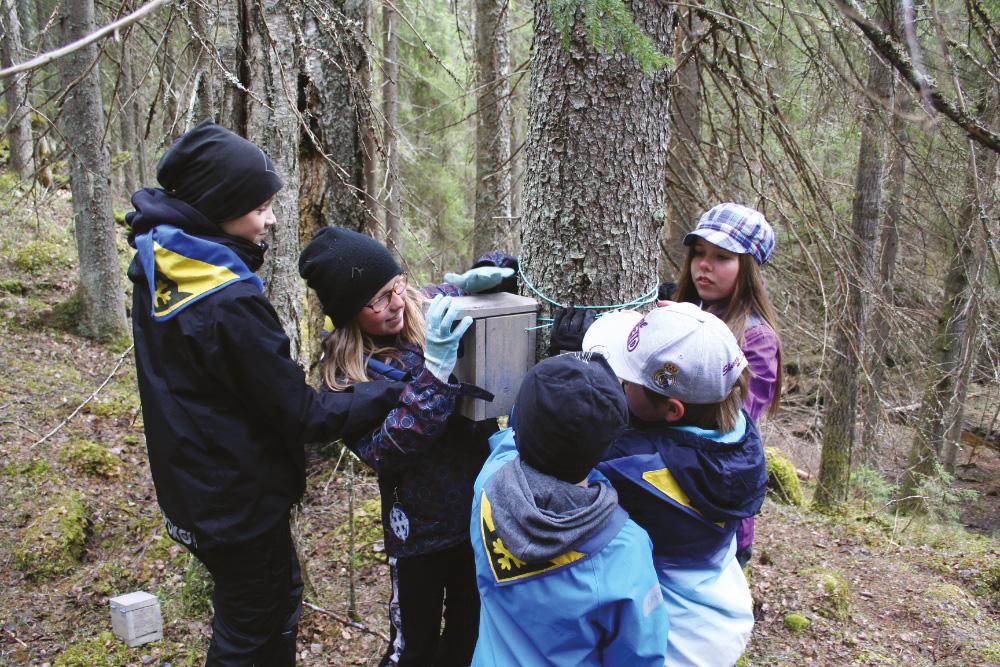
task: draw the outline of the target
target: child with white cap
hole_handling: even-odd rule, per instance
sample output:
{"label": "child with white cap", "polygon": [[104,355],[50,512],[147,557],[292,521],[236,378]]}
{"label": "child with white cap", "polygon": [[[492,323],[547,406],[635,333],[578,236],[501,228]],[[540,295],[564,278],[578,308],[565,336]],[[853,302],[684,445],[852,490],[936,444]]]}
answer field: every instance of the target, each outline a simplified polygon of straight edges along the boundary
{"label": "child with white cap", "polygon": [[733,665],[742,653],[753,626],[752,601],[747,583],[735,556],[737,527],[742,519],[758,513],[766,491],[767,474],[759,433],[742,406],[747,386],[747,362],[733,334],[722,320],[690,303],[675,303],[643,315],[633,311],[614,312],[599,319],[585,334],[583,350],[602,353],[623,384],[632,418],[630,427],[612,445],[597,469],[608,477],[618,493],[620,505],[649,533],[653,543],[653,558],[670,619],[667,665]]}

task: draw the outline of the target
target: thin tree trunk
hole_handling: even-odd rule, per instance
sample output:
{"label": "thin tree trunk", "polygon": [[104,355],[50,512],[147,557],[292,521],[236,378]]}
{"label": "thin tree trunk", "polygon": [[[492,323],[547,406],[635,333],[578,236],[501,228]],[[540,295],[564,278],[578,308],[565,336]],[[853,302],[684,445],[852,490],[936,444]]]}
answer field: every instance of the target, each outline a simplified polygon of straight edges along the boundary
{"label": "thin tree trunk", "polygon": [[193,121],[194,125],[207,118],[216,120],[216,96],[215,69],[210,50],[210,43],[208,27],[204,8],[200,2],[191,2],[189,6],[189,16],[194,33],[193,38],[195,42],[194,77],[195,95],[196,101]]}
{"label": "thin tree trunk", "polygon": [[494,249],[508,250],[513,247],[512,240],[518,230],[511,219],[510,122],[509,73],[510,65],[508,0],[476,0],[475,46],[477,99],[476,148],[476,194],[473,242],[473,253],[477,256]]}
{"label": "thin tree trunk", "polygon": [[137,118],[135,111],[139,91],[135,89],[133,73],[132,57],[128,50],[128,40],[123,40],[120,56],[121,78],[118,99],[119,128],[121,141],[121,150],[129,152],[130,158],[122,162],[121,166],[123,183],[126,191],[131,194],[139,188],[139,184],[146,185],[145,178],[137,178],[139,171],[144,172],[144,165],[140,165],[141,161],[137,153],[140,143],[136,124]]}
{"label": "thin tree trunk", "polygon": [[399,258],[401,254],[401,193],[398,129],[398,110],[397,87],[399,71],[398,64],[398,16],[391,1],[385,1],[382,10],[383,32],[383,73],[384,79],[382,88],[384,124],[383,133],[383,145],[386,153],[385,178],[385,206],[386,244],[392,254]]}
{"label": "thin tree trunk", "polygon": [[[549,298],[562,303],[609,305],[630,301],[650,291],[658,282],[659,235],[664,221],[655,213],[663,209],[664,189],[663,170],[667,152],[669,99],[666,70],[648,77],[633,59],[618,53],[600,53],[589,43],[578,15],[567,49],[553,26],[549,1],[535,0],[535,39],[533,48],[522,233],[522,267],[529,281]],[[636,1],[629,4],[637,24],[651,35],[660,53],[671,53],[673,6]]]}
{"label": "thin tree trunk", "polygon": [[362,150],[365,192],[366,223],[369,234],[374,238],[381,240],[384,236],[381,222],[378,192],[378,153],[374,95],[373,72],[372,64],[373,56],[369,49],[370,37],[372,30],[372,9],[370,1],[365,0],[361,2],[362,31],[363,39],[361,44],[363,51],[363,55],[358,74],[359,80],[359,96],[358,111],[362,137]]}
{"label": "thin tree trunk", "polygon": [[[106,340],[126,333],[126,325],[120,266],[116,245],[116,227],[113,219],[110,174],[110,159],[104,143],[104,114],[97,63],[98,54],[96,45],[92,44],[68,55],[61,60],[63,86],[71,88],[64,101],[62,112],[63,132],[69,150],[70,176],[80,276],[78,295],[80,299],[80,332],[86,336]],[[94,0],[66,0],[61,18],[63,41],[69,43],[94,31]]]}
{"label": "thin tree trunk", "polygon": [[[13,77],[5,82],[5,97],[7,109],[6,119],[11,168],[23,179],[32,178],[34,170],[33,146],[27,88],[27,73]],[[21,37],[22,28],[15,0],[3,0],[0,6],[3,34],[2,38],[3,66],[19,64],[23,58],[23,53]]]}
{"label": "thin tree trunk", "polygon": [[912,105],[910,95],[905,95],[898,105],[892,119],[893,148],[891,155],[887,186],[889,198],[881,233],[881,249],[879,255],[879,298],[872,309],[869,330],[871,344],[868,353],[868,364],[870,384],[863,410],[862,451],[862,461],[867,467],[875,469],[878,465],[881,445],[886,433],[882,396],[885,383],[886,357],[889,341],[889,316],[894,305],[894,279],[899,242],[899,225],[901,221],[906,174],[907,151],[910,144],[906,118]]}
{"label": "thin tree trunk", "polygon": [[511,121],[510,144],[511,163],[510,170],[511,185],[510,196],[510,212],[512,225],[516,226],[517,234],[512,236],[510,249],[504,249],[511,254],[520,254],[521,242],[521,228],[523,204],[522,197],[525,163],[525,153],[522,145],[525,138],[525,124],[522,113],[518,112],[523,95],[520,91],[515,90],[511,92],[510,103],[510,115]]}
{"label": "thin tree trunk", "polygon": [[700,116],[702,104],[697,41],[705,28],[703,20],[691,8],[683,8],[676,28],[674,56],[677,63],[683,63],[678,70],[676,84],[672,87],[671,106],[671,134],[666,171],[666,223],[664,227],[664,270],[675,277],[683,265],[685,252],[682,241],[687,232],[692,229],[699,216],[701,207],[698,182],[699,171],[698,163],[700,136]]}
{"label": "thin tree trunk", "polygon": [[[246,136],[260,146],[271,158],[285,185],[275,198],[274,209],[279,222],[272,228],[273,239],[261,274],[267,286],[266,293],[275,309],[290,340],[292,357],[298,359],[302,353],[300,324],[302,312],[303,285],[296,269],[300,246],[299,189],[299,172],[298,159],[301,129],[296,107],[301,57],[294,47],[297,41],[295,27],[301,25],[301,16],[291,13],[294,8],[281,0],[266,0],[262,2],[244,0],[247,32],[245,37],[249,89],[254,95],[245,97]],[[250,207],[261,202],[247,202]]]}
{"label": "thin tree trunk", "polygon": [[[862,128],[852,213],[851,246],[844,278],[846,286],[846,307],[836,326],[824,423],[820,469],[814,501],[819,508],[833,508],[846,499],[849,485],[858,393],[858,375],[865,338],[865,330],[869,304],[868,291],[876,284],[875,255],[878,240],[883,171],[885,162],[885,144],[884,114],[881,106],[865,97],[861,124]],[[893,82],[891,69],[873,54],[870,59],[867,89],[876,100],[891,106]]]}
{"label": "thin tree trunk", "polygon": [[[963,414],[966,389],[974,358],[974,342],[979,321],[976,315],[985,269],[986,242],[984,236],[984,223],[996,209],[996,171],[997,154],[970,142],[970,164],[966,200],[952,227],[954,253],[944,281],[944,295],[941,313],[938,318],[938,330],[933,342],[933,353],[928,380],[922,400],[904,482],[903,496],[913,496],[924,477],[934,476],[937,463],[953,467]],[[921,507],[921,499],[914,499],[906,504],[913,510]],[[995,104],[990,113],[982,116],[996,118]]]}

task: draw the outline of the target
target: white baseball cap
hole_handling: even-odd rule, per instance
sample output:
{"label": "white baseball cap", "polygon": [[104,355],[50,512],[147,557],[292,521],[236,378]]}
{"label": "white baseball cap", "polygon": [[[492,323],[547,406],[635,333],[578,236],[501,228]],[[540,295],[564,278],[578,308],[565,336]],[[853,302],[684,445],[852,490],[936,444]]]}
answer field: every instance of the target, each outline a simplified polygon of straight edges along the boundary
{"label": "white baseball cap", "polygon": [[620,379],[643,386],[656,393],[694,404],[719,403],[725,399],[748,364],[735,338],[725,323],[714,315],[690,303],[677,303],[655,309],[643,316],[635,311],[616,311],[599,318],[587,331],[583,340],[583,350],[602,353]]}

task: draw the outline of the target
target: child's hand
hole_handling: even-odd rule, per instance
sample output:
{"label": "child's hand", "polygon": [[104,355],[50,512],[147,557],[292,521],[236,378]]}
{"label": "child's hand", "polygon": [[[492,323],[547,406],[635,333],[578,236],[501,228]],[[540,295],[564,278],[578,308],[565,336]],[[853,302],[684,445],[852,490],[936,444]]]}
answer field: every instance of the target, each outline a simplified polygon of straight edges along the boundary
{"label": "child's hand", "polygon": [[514,274],[514,268],[486,267],[476,267],[462,274],[448,273],[444,275],[444,280],[468,293],[479,293],[497,286],[506,278],[508,278]]}
{"label": "child's hand", "polygon": [[471,317],[466,316],[452,329],[459,310],[458,304],[454,304],[450,296],[437,295],[431,302],[426,317],[425,366],[434,376],[446,384],[457,361],[457,353],[460,340],[473,322]]}

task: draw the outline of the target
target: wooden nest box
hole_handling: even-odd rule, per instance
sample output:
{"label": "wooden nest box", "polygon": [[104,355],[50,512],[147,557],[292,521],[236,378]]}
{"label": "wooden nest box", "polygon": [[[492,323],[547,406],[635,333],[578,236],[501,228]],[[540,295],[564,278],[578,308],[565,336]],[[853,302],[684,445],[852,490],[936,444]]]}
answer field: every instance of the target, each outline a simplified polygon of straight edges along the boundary
{"label": "wooden nest box", "polygon": [[494,394],[493,402],[461,396],[455,412],[475,422],[510,414],[522,378],[535,362],[535,332],[538,304],[534,299],[509,293],[494,294],[453,297],[453,302],[460,306],[459,320],[465,316],[473,317],[474,323],[463,337],[454,374],[461,382],[478,386]]}

